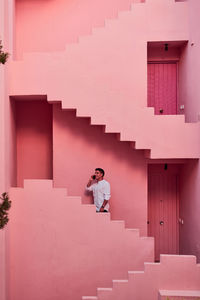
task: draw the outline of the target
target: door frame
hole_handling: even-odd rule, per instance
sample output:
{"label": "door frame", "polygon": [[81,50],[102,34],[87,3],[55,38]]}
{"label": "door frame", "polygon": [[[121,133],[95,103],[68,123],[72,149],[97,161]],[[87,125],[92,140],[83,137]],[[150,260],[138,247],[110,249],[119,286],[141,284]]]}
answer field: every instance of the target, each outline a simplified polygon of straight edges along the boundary
{"label": "door frame", "polygon": [[147,61],[147,107],[149,107],[148,104],[148,64],[176,64],[176,88],[176,115],[181,114],[180,108],[179,105],[179,79],[178,81],[179,75],[179,61],[178,59],[164,60],[166,59],[162,60],[155,59],[155,60],[152,59]]}

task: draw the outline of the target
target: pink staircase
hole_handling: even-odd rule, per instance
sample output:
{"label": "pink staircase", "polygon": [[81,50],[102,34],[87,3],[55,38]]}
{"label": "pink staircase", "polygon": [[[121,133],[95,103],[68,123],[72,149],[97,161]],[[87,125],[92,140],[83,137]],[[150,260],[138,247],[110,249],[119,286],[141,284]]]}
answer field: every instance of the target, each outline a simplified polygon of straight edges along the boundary
{"label": "pink staircase", "polygon": [[82,299],[87,300],[91,299],[98,300],[147,300],[175,300],[179,299],[183,300],[191,300],[193,299],[198,300],[200,295],[200,265],[196,263],[196,258],[193,256],[184,256],[162,255],[160,263],[144,263],[145,268],[144,271],[128,271],[128,279],[124,280],[113,280],[113,284],[112,288],[97,288],[97,296],[91,297],[83,296]]}
{"label": "pink staircase", "polygon": [[[66,52],[44,53],[33,53],[25,54],[23,61],[14,61],[9,64],[10,76],[9,94],[13,96],[22,95],[47,95],[49,102],[62,101],[63,109],[77,109],[77,116],[91,117],[91,124],[101,124],[106,126],[106,132],[119,132],[121,141],[134,141],[136,149],[150,149],[150,158],[198,158],[200,146],[199,123],[185,124],[183,115],[175,115],[155,116],[152,108],[146,108],[146,95],[147,90],[146,75],[146,35],[148,31],[142,20],[151,13],[150,7],[151,1],[144,3],[133,4],[131,11],[119,13],[118,19],[106,21],[105,28],[94,29],[92,36],[81,37],[78,44],[67,45]],[[172,12],[178,8],[180,17],[184,17],[186,3],[176,3],[170,0]],[[188,38],[186,33],[184,37],[181,27],[176,34],[183,40]],[[134,39],[138,39],[138,29],[140,25],[140,43],[134,44]],[[171,15],[172,20],[178,15]],[[171,38],[166,33],[166,40]]]}
{"label": "pink staircase", "polygon": [[53,188],[51,180],[26,180],[23,188],[11,188],[10,195],[12,203],[9,226],[9,245],[8,262],[10,271],[8,275],[9,283],[10,299],[14,300],[27,299],[31,300],[40,299],[80,299],[82,295],[93,295],[98,286],[110,287],[113,278],[128,278],[128,269],[142,270],[144,261],[153,261],[154,254],[153,238],[140,237],[138,229],[125,229],[123,221],[110,221],[110,213],[96,213],[94,205],[82,205],[80,197],[68,197],[65,189]]}

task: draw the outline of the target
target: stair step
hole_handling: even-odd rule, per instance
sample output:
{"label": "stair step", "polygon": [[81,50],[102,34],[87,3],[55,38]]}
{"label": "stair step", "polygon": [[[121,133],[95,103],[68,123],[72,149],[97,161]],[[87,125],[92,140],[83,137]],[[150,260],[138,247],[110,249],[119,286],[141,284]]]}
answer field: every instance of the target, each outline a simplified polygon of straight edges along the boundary
{"label": "stair step", "polygon": [[117,225],[120,230],[124,230],[125,228],[125,222],[124,221],[112,220],[111,219],[111,224],[112,224],[116,227]]}
{"label": "stair step", "polygon": [[107,221],[111,221],[111,217],[110,212],[106,213],[98,213],[96,214],[97,218],[102,218],[102,219]]}
{"label": "stair step", "polygon": [[53,182],[52,180],[42,179],[25,179],[24,182],[24,188],[37,188],[37,189],[41,187],[43,190],[43,188],[47,189],[49,188],[53,188]]}
{"label": "stair step", "polygon": [[126,223],[122,220],[112,220],[113,223],[121,224],[124,225]]}
{"label": "stair step", "polygon": [[90,211],[95,213],[96,212],[96,208],[94,204],[82,204],[82,206],[85,210],[89,211],[90,209]]}
{"label": "stair step", "polygon": [[96,296],[82,296],[82,300],[96,300],[99,298]]}
{"label": "stair step", "polygon": [[122,279],[120,280],[112,280],[113,284],[113,289],[118,288],[122,288],[120,287],[128,284],[128,280],[126,279]]}
{"label": "stair step", "polygon": [[135,234],[137,234],[135,235],[139,237],[139,229],[130,228],[126,228],[126,230]]}
{"label": "stair step", "polygon": [[[71,203],[71,201],[75,203],[76,202],[78,204],[82,204],[82,200],[81,197],[73,196],[67,196],[67,201],[70,201]],[[56,189],[57,191],[57,188]]]}
{"label": "stair step", "polygon": [[129,281],[125,279],[120,279],[122,280],[112,280],[114,284],[115,283],[127,283]]}
{"label": "stair step", "polygon": [[[139,294],[141,299],[147,299],[148,294],[148,299],[169,300],[200,300],[199,279],[199,265],[195,263],[195,256],[177,255],[162,255],[161,263],[145,263],[145,271],[128,271],[128,280],[124,279],[120,280],[113,280],[113,289],[101,289],[100,299],[114,299],[115,295],[120,295],[121,299],[138,299]],[[172,288],[179,287],[176,289],[166,289],[163,287]],[[162,285],[163,289],[159,289]],[[143,291],[140,287],[144,287]],[[183,288],[189,288],[186,290]],[[156,286],[157,292],[155,289]]]}
{"label": "stair step", "polygon": [[144,271],[128,271],[128,275],[129,279],[134,277],[135,276],[140,275],[144,275]]}
{"label": "stair step", "polygon": [[187,264],[185,263],[190,264],[196,265],[196,256],[190,255],[168,255],[164,254],[166,255],[160,255],[160,262],[165,265],[170,263],[171,264],[178,262],[180,264],[182,263]]}
{"label": "stair step", "polygon": [[[166,300],[166,298],[170,300],[179,300],[177,299],[183,300],[181,299],[188,300],[186,299],[190,300],[194,299],[195,300],[199,300],[200,298],[200,290],[159,290],[159,300]],[[172,297],[174,298],[171,298]]]}
{"label": "stair step", "polygon": [[104,291],[108,292],[106,291],[112,291],[112,288],[97,288],[97,289],[99,292]]}

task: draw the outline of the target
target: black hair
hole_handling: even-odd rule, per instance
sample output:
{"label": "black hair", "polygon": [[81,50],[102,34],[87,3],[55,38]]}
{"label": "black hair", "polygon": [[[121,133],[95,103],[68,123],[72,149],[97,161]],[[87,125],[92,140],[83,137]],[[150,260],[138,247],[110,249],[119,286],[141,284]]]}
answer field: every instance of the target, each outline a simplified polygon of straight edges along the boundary
{"label": "black hair", "polygon": [[98,171],[103,174],[103,177],[105,173],[103,169],[101,168],[96,168],[95,171]]}

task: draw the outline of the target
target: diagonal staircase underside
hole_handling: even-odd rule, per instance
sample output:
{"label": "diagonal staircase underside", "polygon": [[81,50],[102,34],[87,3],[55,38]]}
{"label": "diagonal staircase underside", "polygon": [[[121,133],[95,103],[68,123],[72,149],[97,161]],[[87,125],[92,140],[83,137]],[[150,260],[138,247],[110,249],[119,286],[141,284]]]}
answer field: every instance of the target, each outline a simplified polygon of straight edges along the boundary
{"label": "diagonal staircase underside", "polygon": [[[146,46],[147,42],[145,35],[147,29],[144,25],[141,16],[145,17],[145,7],[148,3],[133,4],[131,11],[119,13],[118,19],[107,21],[104,28],[93,29],[93,35],[81,38],[78,44],[67,45],[66,51],[51,53],[33,53],[25,54],[23,61],[14,61],[9,64],[9,95],[13,96],[26,95],[46,95],[49,102],[61,101],[63,109],[76,109],[78,117],[91,117],[91,124],[106,125],[106,132],[120,133],[120,140],[125,141],[134,141],[136,149],[145,149],[150,150],[150,158],[199,158],[200,143],[199,128],[199,123],[185,123],[184,115],[154,115],[154,109],[146,107],[147,84],[146,79]],[[138,26],[141,26],[141,39],[134,44],[134,39],[138,39]],[[180,5],[180,11],[185,9],[181,2],[172,5]],[[140,52],[140,56],[134,58],[135,51]]]}

